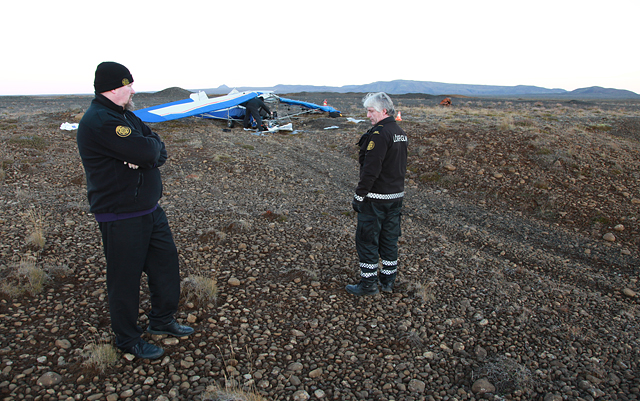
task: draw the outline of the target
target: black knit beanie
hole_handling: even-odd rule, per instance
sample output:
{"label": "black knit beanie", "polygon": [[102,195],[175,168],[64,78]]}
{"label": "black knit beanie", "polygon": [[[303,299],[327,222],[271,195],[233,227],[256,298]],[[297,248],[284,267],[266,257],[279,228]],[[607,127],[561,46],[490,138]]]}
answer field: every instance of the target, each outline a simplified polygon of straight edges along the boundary
{"label": "black knit beanie", "polygon": [[101,62],[98,66],[95,72],[94,88],[96,93],[101,93],[122,87],[134,82],[133,78],[129,70],[121,64],[114,62]]}

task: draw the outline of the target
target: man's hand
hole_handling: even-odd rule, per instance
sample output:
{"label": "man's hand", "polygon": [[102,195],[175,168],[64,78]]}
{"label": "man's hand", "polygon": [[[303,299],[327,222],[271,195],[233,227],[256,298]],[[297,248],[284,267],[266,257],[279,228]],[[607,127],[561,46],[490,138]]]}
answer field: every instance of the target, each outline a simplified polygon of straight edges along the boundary
{"label": "man's hand", "polygon": [[356,201],[355,199],[353,200],[352,201],[352,207],[355,212],[360,213],[360,207],[363,202]]}
{"label": "man's hand", "polygon": [[139,167],[140,166],[130,163],[129,163],[125,161],[124,163],[126,166],[127,164],[129,168],[134,169],[138,169]]}
{"label": "man's hand", "polygon": [[361,213],[361,207],[364,202],[364,198],[357,195],[354,195],[354,197],[352,201],[352,206],[353,210],[357,212],[357,213]]}

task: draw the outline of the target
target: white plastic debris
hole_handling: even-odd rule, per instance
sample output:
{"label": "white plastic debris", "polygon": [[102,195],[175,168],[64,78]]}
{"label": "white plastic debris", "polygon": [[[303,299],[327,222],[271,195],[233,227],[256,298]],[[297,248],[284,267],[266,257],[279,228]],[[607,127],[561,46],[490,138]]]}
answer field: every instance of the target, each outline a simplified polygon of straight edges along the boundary
{"label": "white plastic debris", "polygon": [[62,124],[61,123],[60,129],[63,130],[69,130],[69,131],[78,129],[78,123],[70,123],[66,122]]}
{"label": "white plastic debris", "polygon": [[327,127],[323,128],[326,130],[333,129],[337,129],[340,127],[338,126],[329,126],[331,127]]}
{"label": "white plastic debris", "polygon": [[349,117],[347,117],[347,121],[354,123],[356,123],[357,125],[357,123],[365,121],[365,120],[356,119]]}
{"label": "white plastic debris", "polygon": [[276,126],[269,128],[269,132],[286,131],[293,131],[292,123],[290,123],[280,126]]}

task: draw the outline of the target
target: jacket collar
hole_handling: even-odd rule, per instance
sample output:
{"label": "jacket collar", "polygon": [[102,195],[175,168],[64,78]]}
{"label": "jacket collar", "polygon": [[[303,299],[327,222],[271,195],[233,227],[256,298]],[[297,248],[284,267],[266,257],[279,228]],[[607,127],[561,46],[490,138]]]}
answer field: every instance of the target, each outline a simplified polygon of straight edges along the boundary
{"label": "jacket collar", "polygon": [[95,96],[94,101],[106,107],[122,114],[126,113],[125,112],[125,108],[114,103],[109,99],[103,95],[99,93],[98,92]]}
{"label": "jacket collar", "polygon": [[374,132],[376,128],[395,121],[396,120],[392,117],[388,117],[381,120],[375,125],[370,128],[366,133],[362,135],[357,143],[361,147],[365,141],[367,141],[372,132]]}
{"label": "jacket collar", "polygon": [[390,123],[390,122],[394,122],[396,120],[393,117],[389,116],[379,121],[376,125],[376,126],[380,125],[384,125]]}

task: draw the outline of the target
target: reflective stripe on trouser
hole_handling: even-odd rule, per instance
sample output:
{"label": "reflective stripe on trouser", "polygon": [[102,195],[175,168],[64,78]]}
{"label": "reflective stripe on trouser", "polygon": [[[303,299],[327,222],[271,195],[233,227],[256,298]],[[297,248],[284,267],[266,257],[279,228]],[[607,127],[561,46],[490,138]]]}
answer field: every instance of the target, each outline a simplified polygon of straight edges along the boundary
{"label": "reflective stripe on trouser", "polygon": [[356,248],[358,253],[362,277],[372,277],[377,275],[378,261],[382,260],[383,265],[382,274],[392,274],[397,272],[398,249],[397,243],[401,233],[401,213],[402,201],[388,203],[364,202],[361,206],[358,215],[358,224],[356,232]]}
{"label": "reflective stripe on trouser", "polygon": [[393,261],[388,261],[383,259],[381,260],[382,264],[381,274],[389,276],[394,274],[397,273],[397,266],[398,262],[397,259]]}

